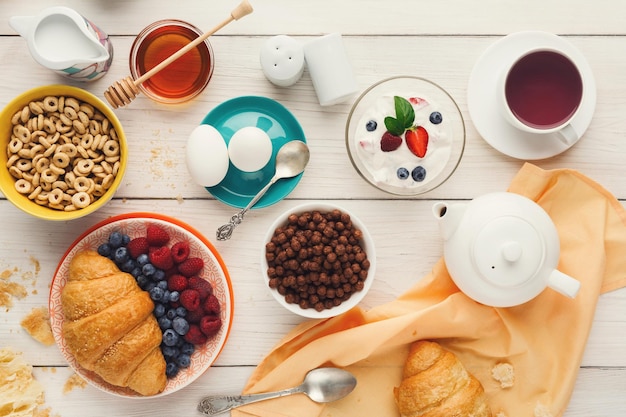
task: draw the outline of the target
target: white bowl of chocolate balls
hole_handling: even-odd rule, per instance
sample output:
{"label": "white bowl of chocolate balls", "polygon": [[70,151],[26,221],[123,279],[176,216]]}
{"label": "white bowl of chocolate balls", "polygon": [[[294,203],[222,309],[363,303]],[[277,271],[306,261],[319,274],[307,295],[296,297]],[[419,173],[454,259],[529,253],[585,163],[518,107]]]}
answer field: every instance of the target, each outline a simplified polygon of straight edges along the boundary
{"label": "white bowl of chocolate balls", "polygon": [[263,282],[277,301],[289,311],[307,318],[329,318],[345,312],[353,308],[365,297],[374,279],[376,256],[373,241],[364,224],[354,215],[347,210],[332,204],[315,202],[303,204],[290,209],[279,215],[269,228],[264,240],[265,245],[261,262]]}

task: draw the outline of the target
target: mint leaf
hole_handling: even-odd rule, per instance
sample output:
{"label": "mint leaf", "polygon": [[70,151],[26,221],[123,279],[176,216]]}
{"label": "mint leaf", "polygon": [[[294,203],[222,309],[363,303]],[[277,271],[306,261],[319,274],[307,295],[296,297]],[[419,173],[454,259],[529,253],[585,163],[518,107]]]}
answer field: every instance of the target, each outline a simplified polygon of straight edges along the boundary
{"label": "mint leaf", "polygon": [[396,113],[396,117],[401,124],[402,124],[404,129],[412,128],[415,117],[415,113],[413,108],[410,102],[402,97],[394,96],[394,104]]}
{"label": "mint leaf", "polygon": [[386,116],[388,117],[385,117],[384,122],[386,129],[392,134],[396,136],[400,136],[404,133],[405,129],[404,124],[400,121],[397,119],[390,116]]}

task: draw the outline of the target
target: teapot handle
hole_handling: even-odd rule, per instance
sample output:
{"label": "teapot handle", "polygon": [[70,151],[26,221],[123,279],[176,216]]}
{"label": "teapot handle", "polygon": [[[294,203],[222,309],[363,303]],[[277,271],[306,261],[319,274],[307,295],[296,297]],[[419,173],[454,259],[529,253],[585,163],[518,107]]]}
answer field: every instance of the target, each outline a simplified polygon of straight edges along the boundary
{"label": "teapot handle", "polygon": [[571,298],[575,298],[579,290],[581,285],[579,281],[555,269],[549,276],[547,285],[551,288],[560,293]]}

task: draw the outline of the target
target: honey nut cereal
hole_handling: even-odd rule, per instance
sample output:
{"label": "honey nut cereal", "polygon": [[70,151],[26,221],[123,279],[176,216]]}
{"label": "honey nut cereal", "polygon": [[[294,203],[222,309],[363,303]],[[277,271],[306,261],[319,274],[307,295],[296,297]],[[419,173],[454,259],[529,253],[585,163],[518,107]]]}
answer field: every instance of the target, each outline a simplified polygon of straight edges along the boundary
{"label": "honey nut cereal", "polygon": [[120,166],[120,145],[118,135],[112,124],[100,111],[90,104],[69,96],[47,96],[40,100],[32,101],[14,114],[11,120],[12,125],[11,136],[7,148],[7,169],[15,181],[15,190],[37,204],[57,210],[70,211],[86,208],[105,193],[112,186]]}

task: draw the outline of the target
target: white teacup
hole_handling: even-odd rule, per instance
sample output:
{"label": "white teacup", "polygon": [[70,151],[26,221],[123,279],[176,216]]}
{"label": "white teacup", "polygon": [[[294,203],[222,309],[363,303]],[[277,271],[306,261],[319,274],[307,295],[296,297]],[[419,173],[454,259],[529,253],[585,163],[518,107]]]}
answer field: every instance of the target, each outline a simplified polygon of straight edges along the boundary
{"label": "white teacup", "polygon": [[498,85],[498,101],[504,117],[510,124],[520,130],[536,134],[558,133],[557,137],[567,145],[575,143],[580,137],[582,133],[576,131],[571,123],[580,110],[585,88],[585,81],[574,59],[563,51],[549,48],[533,48],[523,53],[502,71]]}

